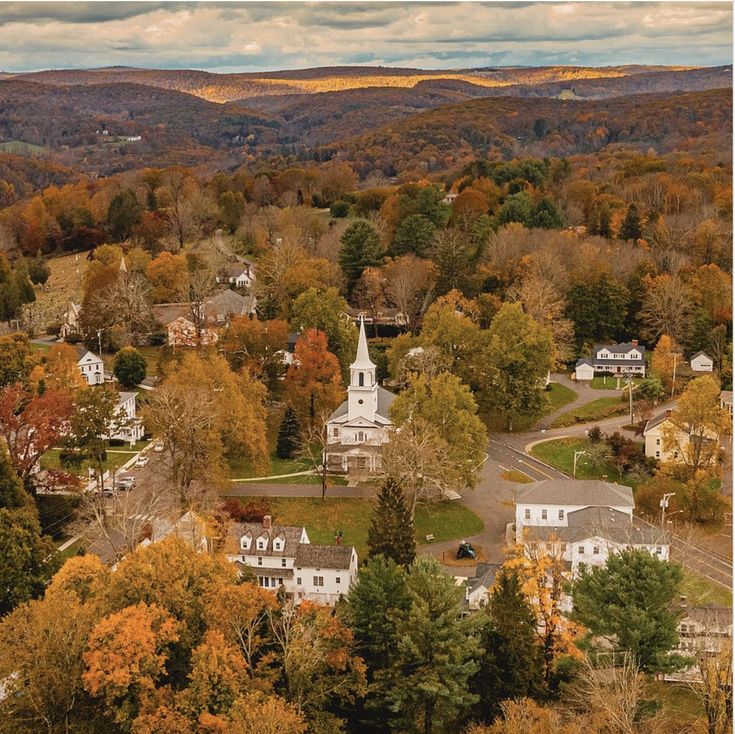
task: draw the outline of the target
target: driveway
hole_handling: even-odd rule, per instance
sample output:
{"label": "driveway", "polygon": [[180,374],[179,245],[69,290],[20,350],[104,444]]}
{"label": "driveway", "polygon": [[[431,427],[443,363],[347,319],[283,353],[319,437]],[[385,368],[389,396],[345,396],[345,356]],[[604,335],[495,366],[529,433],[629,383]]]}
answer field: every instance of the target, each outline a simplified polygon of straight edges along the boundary
{"label": "driveway", "polygon": [[[574,410],[596,399],[606,397],[621,397],[621,391],[616,389],[593,389],[588,382],[582,381],[580,382],[572,380],[569,375],[560,373],[551,374],[551,382],[559,384],[577,393],[577,397],[570,403],[542,418],[537,425],[538,429],[548,428],[558,417],[572,410]],[[610,385],[615,386],[615,378],[610,378]]]}

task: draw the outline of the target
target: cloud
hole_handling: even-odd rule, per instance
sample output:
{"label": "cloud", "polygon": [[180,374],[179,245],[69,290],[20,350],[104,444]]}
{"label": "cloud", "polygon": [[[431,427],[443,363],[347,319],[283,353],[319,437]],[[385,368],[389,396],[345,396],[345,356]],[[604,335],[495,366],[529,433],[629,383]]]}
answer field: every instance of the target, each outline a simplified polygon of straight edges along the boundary
{"label": "cloud", "polygon": [[46,68],[79,68],[117,65],[238,71],[254,71],[348,64],[375,64],[432,68],[454,68],[497,64],[528,65],[571,63],[582,65],[626,64],[630,63],[707,65],[732,63],[732,5],[724,2],[612,2],[364,3],[310,2],[305,3],[127,2],[42,3],[0,2],[0,70],[25,71]]}

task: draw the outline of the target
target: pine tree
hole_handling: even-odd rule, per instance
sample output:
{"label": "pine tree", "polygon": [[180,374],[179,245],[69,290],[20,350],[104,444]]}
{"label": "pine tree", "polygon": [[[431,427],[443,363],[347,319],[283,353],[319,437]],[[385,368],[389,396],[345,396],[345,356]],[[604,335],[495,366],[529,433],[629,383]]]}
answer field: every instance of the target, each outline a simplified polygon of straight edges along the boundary
{"label": "pine tree", "polygon": [[642,237],[640,217],[636,205],[631,203],[628,208],[620,228],[619,237],[622,240],[636,240]]}
{"label": "pine tree", "polygon": [[408,567],[415,559],[415,530],[412,516],[405,500],[403,489],[395,479],[389,477],[383,482],[377,499],[377,503],[372,512],[371,523],[368,533],[368,541],[369,557],[381,555],[394,560],[397,564]]}
{"label": "pine tree", "polygon": [[469,689],[468,682],[477,671],[480,646],[477,615],[463,616],[461,606],[464,592],[432,557],[418,556],[409,571],[406,586],[410,604],[408,612],[400,617],[397,627],[397,643],[394,662],[388,674],[393,682],[388,694],[392,710],[401,715],[405,724],[400,730],[421,731],[425,734],[431,734],[435,731],[458,731],[457,722],[478,699]]}
{"label": "pine tree", "polygon": [[338,257],[339,263],[343,270],[347,280],[350,291],[366,267],[376,267],[382,265],[383,251],[378,233],[369,222],[362,220],[357,220],[345,230],[340,240],[341,244]]}
{"label": "pine tree", "polygon": [[480,669],[473,681],[472,690],[479,695],[480,700],[475,710],[476,718],[486,721],[491,721],[500,714],[500,704],[503,700],[537,696],[543,689],[543,661],[537,640],[535,616],[523,593],[521,581],[517,573],[502,568],[499,572],[487,608],[487,622],[483,630],[482,645],[484,652],[480,660]]}
{"label": "pine tree", "polygon": [[280,459],[289,459],[293,458],[299,446],[300,440],[300,428],[298,419],[293,409],[290,404],[286,410],[280,425],[277,439],[276,454]]}

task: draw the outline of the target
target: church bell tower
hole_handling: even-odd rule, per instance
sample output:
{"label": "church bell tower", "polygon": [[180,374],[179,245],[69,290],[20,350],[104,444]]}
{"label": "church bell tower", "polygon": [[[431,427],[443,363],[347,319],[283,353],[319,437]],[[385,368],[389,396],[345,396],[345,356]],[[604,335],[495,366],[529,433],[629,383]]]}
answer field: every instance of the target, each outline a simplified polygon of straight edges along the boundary
{"label": "church bell tower", "polygon": [[370,360],[364,326],[364,319],[360,317],[358,346],[355,360],[350,366],[350,383],[348,389],[348,420],[351,421],[356,418],[364,418],[371,422],[375,421],[378,405],[378,386],[376,378],[376,365]]}

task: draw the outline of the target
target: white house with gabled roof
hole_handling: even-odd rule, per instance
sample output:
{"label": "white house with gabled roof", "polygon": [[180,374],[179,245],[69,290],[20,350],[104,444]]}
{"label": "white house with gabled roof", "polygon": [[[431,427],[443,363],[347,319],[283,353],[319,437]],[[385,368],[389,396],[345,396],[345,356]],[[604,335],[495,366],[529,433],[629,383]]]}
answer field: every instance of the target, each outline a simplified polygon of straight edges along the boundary
{"label": "white house with gabled roof", "polygon": [[699,351],[690,358],[690,365],[693,372],[704,373],[709,373],[713,372],[714,366],[714,362],[712,358],[703,351]]}
{"label": "white house with gabled roof", "polygon": [[104,363],[102,359],[94,353],[84,347],[78,346],[76,349],[78,359],[77,365],[83,378],[84,378],[88,385],[95,385],[104,383]]}
{"label": "white house with gabled roof", "polygon": [[360,319],[358,346],[355,360],[350,366],[350,383],[347,390],[347,399],[336,409],[327,421],[327,464],[330,470],[345,472],[353,471],[371,473],[381,471],[381,446],[388,441],[393,424],[390,414],[390,408],[395,396],[377,384],[376,365],[370,360],[363,319]]}
{"label": "white house with gabled roof", "polygon": [[[623,375],[629,374],[644,377],[646,372],[645,347],[639,345],[638,340],[628,342],[608,345],[599,345],[595,347],[592,358],[585,358],[578,360],[577,368],[590,364],[594,373],[609,373]],[[580,379],[591,379],[586,376]]]}

